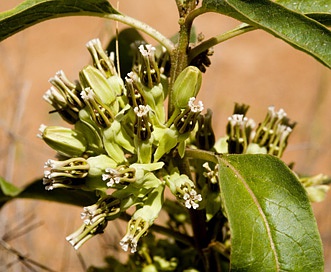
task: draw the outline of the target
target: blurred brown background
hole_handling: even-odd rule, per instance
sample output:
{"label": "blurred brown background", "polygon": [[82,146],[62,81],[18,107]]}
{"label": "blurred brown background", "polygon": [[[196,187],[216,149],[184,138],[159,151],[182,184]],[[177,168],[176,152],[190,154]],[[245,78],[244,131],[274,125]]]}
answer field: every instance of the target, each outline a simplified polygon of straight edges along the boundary
{"label": "blurred brown background", "polygon": [[[262,31],[255,31],[233,39],[215,47],[215,55],[211,58],[212,64],[204,76],[202,90],[198,97],[214,112],[214,126],[218,136],[223,135],[227,118],[232,112],[234,101],[251,105],[248,115],[258,122],[264,117],[268,106],[273,105],[278,109],[283,107],[290,118],[298,122],[283,160],[287,162],[295,161],[295,170],[301,173],[314,175],[321,172],[331,176],[331,74],[329,70],[309,56],[294,49],[285,43]],[[36,137],[40,124],[64,124],[56,115],[48,115],[50,107],[41,97],[50,86],[47,80],[62,68],[71,80],[78,78],[78,71],[89,62],[89,55],[84,44],[92,38],[100,37],[104,45],[115,31],[115,23],[98,18],[86,17],[72,17],[51,20],[32,27],[0,43],[0,175],[20,186],[43,175],[43,164],[49,158],[54,157],[54,153]],[[14,235],[7,241],[11,246],[20,252],[56,271],[83,271],[83,266],[75,252],[64,238],[80,226],[80,208],[58,204],[29,200],[12,202],[0,211],[0,237]],[[132,0],[120,2],[120,10],[124,13],[148,23],[166,36],[172,36],[178,29],[175,1]],[[111,223],[105,235],[93,239],[79,251],[86,266],[102,264],[103,257],[117,246],[119,238],[114,240],[114,235],[121,236],[123,232],[117,224]],[[313,205],[325,249],[326,272],[331,270],[331,192],[324,202]],[[203,32],[206,38],[228,30],[238,25],[237,21],[217,14],[207,14],[195,21],[197,32]],[[16,260],[14,255],[0,247],[0,271],[31,271]],[[0,12],[16,6],[20,1],[12,0],[1,0]],[[32,224],[32,230],[21,236],[16,228],[29,227]],[[5,264],[17,262],[8,269]],[[116,0],[110,2],[116,7]]]}

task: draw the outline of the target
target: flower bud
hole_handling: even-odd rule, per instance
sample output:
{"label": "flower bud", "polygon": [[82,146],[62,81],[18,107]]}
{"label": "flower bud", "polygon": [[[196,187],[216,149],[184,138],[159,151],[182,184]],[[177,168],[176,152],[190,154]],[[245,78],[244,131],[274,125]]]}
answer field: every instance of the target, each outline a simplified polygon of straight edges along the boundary
{"label": "flower bud", "polygon": [[120,211],[120,208],[121,200],[110,195],[106,195],[102,197],[95,204],[83,208],[84,212],[81,213],[81,219],[84,220],[85,225],[92,225],[96,222],[100,220],[100,218],[107,218],[107,220],[111,220],[118,216]]}
{"label": "flower bud", "polygon": [[99,39],[93,39],[87,43],[86,46],[92,56],[93,64],[98,70],[102,72],[103,75],[107,78],[108,78],[117,74],[113,60],[107,56],[106,52],[103,49],[101,43]]}
{"label": "flower bud", "polygon": [[232,116],[228,118],[227,133],[229,138],[228,139],[228,153],[231,154],[240,154],[245,153],[248,145],[248,140],[249,140],[246,134],[246,127],[248,122],[248,118],[241,114],[233,114]]}
{"label": "flower bud", "polygon": [[46,190],[52,190],[56,188],[81,188],[85,183],[80,181],[87,176],[90,166],[87,161],[83,158],[72,158],[67,160],[61,161],[55,161],[50,159],[46,162],[44,167],[49,169],[44,171],[44,175],[43,182]]}
{"label": "flower bud", "polygon": [[179,74],[173,86],[172,98],[175,107],[182,109],[186,107],[191,97],[196,97],[200,89],[202,80],[202,75],[200,71],[197,67],[192,66],[188,66]]}
{"label": "flower bud", "polygon": [[79,76],[81,81],[84,88],[91,88],[93,91],[101,101],[103,103],[107,105],[108,106],[110,106],[116,101],[117,95],[120,91],[111,87],[114,87],[110,85],[108,81],[99,70],[92,66],[88,66],[86,67],[80,71]]}
{"label": "flower bud", "polygon": [[194,104],[195,98],[196,97],[191,97],[185,110],[176,117],[174,121],[174,124],[177,130],[180,134],[185,134],[183,133],[191,132],[195,127],[198,117],[203,110],[204,109],[203,104],[200,100],[197,105]]}
{"label": "flower bud", "polygon": [[199,207],[199,202],[203,201],[201,195],[196,192],[194,183],[185,175],[184,174],[180,175],[176,172],[171,175],[167,177],[166,178],[166,183],[170,189],[170,190],[173,194],[185,207],[189,209],[191,208],[196,209]]}
{"label": "flower bud", "polygon": [[326,195],[330,188],[331,178],[327,176],[322,174],[320,174],[310,177],[303,177],[299,179],[302,184],[306,190],[310,201],[313,202],[320,202],[324,200],[326,196]]}
{"label": "flower bud", "polygon": [[271,107],[268,108],[268,112],[266,117],[264,121],[258,126],[257,130],[252,142],[257,144],[261,147],[266,147],[268,154],[274,155],[278,157],[281,157],[287,145],[287,140],[294,127],[296,123],[294,121],[292,124],[286,116],[286,112],[281,108],[277,113],[272,105]]}
{"label": "flower bud", "polygon": [[145,105],[147,104],[146,99],[144,96],[143,87],[141,83],[137,74],[133,72],[129,72],[125,78],[127,91],[127,97],[129,101],[129,103],[133,108],[138,106],[139,105]]}
{"label": "flower bud", "polygon": [[111,168],[109,167],[105,169],[105,173],[103,174],[102,175],[102,180],[105,181],[110,180],[106,183],[108,187],[112,187],[115,184],[119,184],[126,185],[128,184],[136,181],[135,172],[136,172],[135,168],[129,167],[125,165],[121,165],[115,168]]}
{"label": "flower bud", "polygon": [[51,104],[64,120],[73,125],[78,119],[78,114],[79,110],[83,108],[85,105],[79,94],[80,92],[80,86],[73,83],[68,80],[63,71],[58,71],[55,76],[48,81],[53,85],[48,91],[46,91],[43,97],[47,102]]}
{"label": "flower bud", "polygon": [[95,94],[91,88],[86,88],[85,90],[81,92],[81,95],[90,110],[91,116],[94,121],[98,126],[102,128],[106,128],[110,127],[111,124],[114,119],[114,115],[109,107],[101,101],[97,95]]}
{"label": "flower bud", "polygon": [[86,150],[87,143],[83,133],[77,130],[73,129],[66,128],[58,126],[49,126],[41,125],[39,129],[40,133],[38,137],[42,138],[48,145],[62,155],[69,157],[78,157],[83,155]]}
{"label": "flower bud", "polygon": [[142,56],[141,61],[139,68],[139,73],[141,81],[146,87],[151,88],[156,85],[160,84],[160,73],[157,62],[156,63],[155,56],[155,47],[154,47],[150,44],[142,44],[139,46],[139,50],[141,55]]}
{"label": "flower bud", "polygon": [[149,106],[139,105],[139,107],[134,107],[134,112],[136,116],[136,118],[134,126],[134,134],[137,135],[137,138],[142,141],[145,141],[149,139],[153,130],[152,124],[148,121],[150,121],[149,114],[150,108]]}
{"label": "flower bud", "polygon": [[76,231],[70,235],[66,237],[66,240],[73,246],[75,250],[77,250],[86,242],[93,237],[98,234],[102,234],[103,233],[105,228],[107,227],[108,221],[103,218],[100,218],[100,219],[91,225],[82,224],[80,228]]}
{"label": "flower bud", "polygon": [[215,135],[212,126],[212,110],[208,109],[206,114],[204,115],[199,115],[198,118],[198,129],[195,136],[196,142],[197,147],[204,150],[209,150],[214,146],[215,142]]}
{"label": "flower bud", "polygon": [[117,218],[120,214],[121,200],[116,198],[111,195],[105,195],[98,200],[94,205],[88,206],[83,208],[84,211],[81,214],[81,218],[84,222],[82,226],[78,230],[72,234],[66,237],[66,240],[69,241],[76,250],[80,248],[84,243],[93,237],[98,234],[102,234],[107,225],[108,221]]}
{"label": "flower bud", "polygon": [[129,221],[126,234],[120,242],[121,247],[126,252],[130,246],[132,253],[136,252],[139,239],[147,233],[148,228],[152,225],[154,221],[157,217],[162,207],[163,201],[164,185],[160,185],[149,193],[148,197],[144,204],[144,206],[136,211],[133,215],[131,220]]}
{"label": "flower bud", "polygon": [[103,155],[95,156],[87,158],[87,162],[89,163],[90,167],[88,174],[89,177],[101,177],[105,171],[105,169],[112,167],[116,167],[116,162],[108,156],[101,154]]}

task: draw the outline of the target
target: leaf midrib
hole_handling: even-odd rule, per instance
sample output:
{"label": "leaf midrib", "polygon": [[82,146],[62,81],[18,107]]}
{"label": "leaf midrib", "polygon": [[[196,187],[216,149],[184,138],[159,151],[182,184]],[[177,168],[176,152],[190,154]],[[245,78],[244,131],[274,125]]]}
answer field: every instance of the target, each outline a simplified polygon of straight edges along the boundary
{"label": "leaf midrib", "polygon": [[219,158],[229,169],[233,171],[234,174],[244,186],[247,191],[251,197],[257,208],[259,213],[261,216],[263,220],[267,233],[268,238],[270,242],[270,246],[273,253],[275,259],[276,269],[275,271],[280,271],[280,265],[278,255],[276,249],[275,243],[272,236],[271,231],[271,229],[266,216],[257,198],[254,193],[238,170],[228,161],[222,158]]}

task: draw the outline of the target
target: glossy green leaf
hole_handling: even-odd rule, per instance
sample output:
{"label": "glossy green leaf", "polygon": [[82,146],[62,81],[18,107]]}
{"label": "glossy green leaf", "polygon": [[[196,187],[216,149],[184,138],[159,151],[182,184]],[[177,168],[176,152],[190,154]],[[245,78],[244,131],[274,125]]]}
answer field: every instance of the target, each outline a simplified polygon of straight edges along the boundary
{"label": "glossy green leaf", "polygon": [[286,165],[275,157],[267,155],[226,155],[218,157],[219,165],[219,177],[224,209],[230,225],[232,249],[231,254],[231,271],[304,271],[323,271],[323,256],[321,242],[309,200],[304,189],[296,177]]}
{"label": "glossy green leaf", "polygon": [[303,13],[308,16],[326,25],[331,26],[331,4],[330,0],[315,0],[311,1],[303,0],[277,0],[278,3],[285,6],[290,9],[293,10]]}
{"label": "glossy green leaf", "polygon": [[108,13],[118,13],[106,0],[30,0],[26,0],[16,7],[8,11],[0,13],[0,41],[28,27],[43,21],[54,18],[79,15],[98,16]]}
{"label": "glossy green leaf", "polygon": [[96,192],[77,190],[62,189],[62,188],[50,191],[46,191],[42,179],[39,179],[34,181],[23,188],[19,188],[1,178],[0,179],[0,208],[9,201],[15,199],[19,198],[39,200],[45,200],[74,205],[83,206],[87,206],[95,203],[98,199]]}
{"label": "glossy green leaf", "polygon": [[294,47],[311,55],[325,65],[331,68],[331,31],[326,27],[316,21],[311,19],[304,15],[290,10],[281,5],[269,0],[203,0],[203,8],[207,11],[213,11],[227,15],[266,31],[277,37],[282,39]]}

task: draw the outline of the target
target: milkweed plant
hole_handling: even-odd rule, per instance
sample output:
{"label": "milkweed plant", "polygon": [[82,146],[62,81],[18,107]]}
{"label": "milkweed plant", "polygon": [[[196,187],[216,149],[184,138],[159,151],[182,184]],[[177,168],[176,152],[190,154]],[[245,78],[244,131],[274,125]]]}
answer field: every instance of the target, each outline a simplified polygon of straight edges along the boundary
{"label": "milkweed plant", "polygon": [[[45,195],[58,191],[73,196],[64,202],[59,193],[52,200],[69,203],[75,197],[83,207],[81,214],[82,224],[65,238],[77,250],[89,246],[89,240],[105,231],[110,221],[123,219],[127,225],[124,236],[118,240],[120,247],[131,254],[125,264],[111,257],[106,271],[324,271],[321,241],[311,207],[311,201],[323,201],[331,178],[321,174],[311,177],[304,177],[294,171],[292,165],[286,165],[281,159],[296,123],[289,118],[284,110],[270,106],[263,117],[257,123],[248,116],[249,105],[237,103],[228,117],[224,135],[215,135],[212,124],[212,109],[206,109],[199,97],[203,75],[210,67],[214,45],[256,29],[262,29],[314,57],[326,66],[331,68],[331,33],[328,27],[331,20],[331,6],[322,0],[314,6],[307,1],[281,0],[277,1],[209,0],[175,0],[179,14],[179,32],[170,40],[149,26],[116,10],[106,0],[81,1],[65,0],[27,0],[12,10],[0,14],[0,35],[3,39],[31,25],[46,19],[71,15],[91,15],[122,22],[132,27],[122,31],[117,38],[129,43],[126,52],[117,47],[102,45],[98,38],[87,42],[86,46],[92,61],[80,70],[76,81],[67,78],[64,71],[58,71],[49,81],[51,85],[43,97],[52,107],[51,114],[58,114],[68,123],[66,127],[41,125],[38,136],[58,155],[45,161],[43,183]],[[206,40],[202,35],[196,35],[192,28],[194,19],[210,11],[232,17],[242,22],[237,28]],[[155,39],[156,44],[148,44],[139,34],[139,30]],[[130,60],[130,67],[120,66],[121,58]],[[90,271],[105,271],[91,266]],[[132,40],[133,34],[140,39]],[[24,190],[15,195],[24,194]]]}

